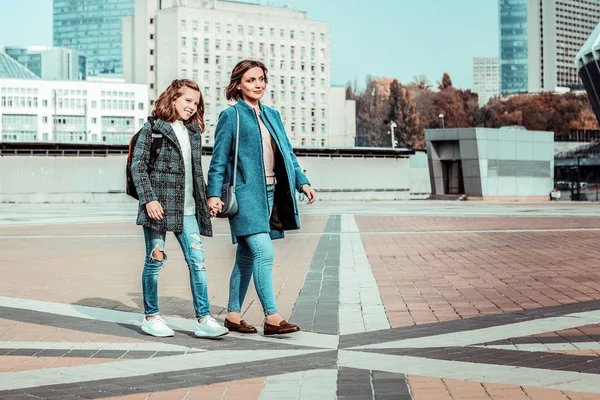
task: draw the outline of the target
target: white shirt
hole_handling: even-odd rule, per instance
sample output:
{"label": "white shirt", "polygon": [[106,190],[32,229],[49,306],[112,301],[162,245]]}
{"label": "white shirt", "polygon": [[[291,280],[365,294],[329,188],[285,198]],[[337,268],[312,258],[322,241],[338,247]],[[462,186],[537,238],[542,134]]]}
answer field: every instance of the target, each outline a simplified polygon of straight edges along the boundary
{"label": "white shirt", "polygon": [[196,215],[196,209],[195,200],[193,194],[193,177],[191,148],[188,130],[181,120],[171,123],[171,125],[177,137],[177,139],[181,148],[185,170],[185,190],[184,211],[184,215]]}

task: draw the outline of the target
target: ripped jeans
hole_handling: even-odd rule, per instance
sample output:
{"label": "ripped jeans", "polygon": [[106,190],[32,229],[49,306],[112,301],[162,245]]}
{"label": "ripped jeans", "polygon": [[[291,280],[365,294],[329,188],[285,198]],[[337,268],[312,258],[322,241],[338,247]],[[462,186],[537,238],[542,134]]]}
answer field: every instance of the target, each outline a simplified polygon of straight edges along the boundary
{"label": "ripped jeans", "polygon": [[[175,235],[180,244],[189,269],[190,283],[196,318],[200,318],[211,315],[208,297],[204,250],[197,221],[195,215],[185,215],[184,220],[184,227],[183,231]],[[159,315],[158,300],[158,276],[163,264],[168,258],[164,251],[166,232],[159,232],[143,226],[146,249],[146,255],[142,278],[144,310],[146,316]],[[163,260],[154,258],[151,254],[157,249],[163,252]]]}

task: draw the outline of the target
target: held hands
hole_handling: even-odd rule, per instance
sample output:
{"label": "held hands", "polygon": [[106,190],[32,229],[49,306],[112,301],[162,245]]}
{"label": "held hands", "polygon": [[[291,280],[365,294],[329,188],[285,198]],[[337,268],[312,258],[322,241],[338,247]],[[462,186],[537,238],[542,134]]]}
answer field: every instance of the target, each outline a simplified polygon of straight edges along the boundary
{"label": "held hands", "polygon": [[307,204],[313,204],[316,199],[316,192],[314,191],[310,185],[306,184],[302,185],[301,189],[303,193],[304,193],[308,200]]}
{"label": "held hands", "polygon": [[210,197],[207,201],[207,203],[211,216],[215,217],[221,211],[224,204],[219,197]]}
{"label": "held hands", "polygon": [[150,218],[154,220],[162,220],[164,215],[164,211],[161,205],[158,201],[154,200],[156,201],[152,201],[145,204],[146,210],[147,213]]}

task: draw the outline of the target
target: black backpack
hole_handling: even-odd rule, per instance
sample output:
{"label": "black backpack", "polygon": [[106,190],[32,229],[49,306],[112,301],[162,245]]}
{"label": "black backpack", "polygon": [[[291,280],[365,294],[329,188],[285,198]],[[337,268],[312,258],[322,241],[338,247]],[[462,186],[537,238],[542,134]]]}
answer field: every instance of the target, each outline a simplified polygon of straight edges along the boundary
{"label": "black backpack", "polygon": [[[137,200],[140,200],[134,184],[131,169],[132,155],[141,130],[134,134],[130,140],[127,159],[126,170],[126,193],[130,196]],[[152,136],[152,140],[150,152],[150,158],[148,166],[148,172],[150,172],[154,169],[154,165],[157,159],[161,149],[163,137],[162,133],[154,131],[155,117],[149,117],[148,120],[150,123],[150,133]]]}

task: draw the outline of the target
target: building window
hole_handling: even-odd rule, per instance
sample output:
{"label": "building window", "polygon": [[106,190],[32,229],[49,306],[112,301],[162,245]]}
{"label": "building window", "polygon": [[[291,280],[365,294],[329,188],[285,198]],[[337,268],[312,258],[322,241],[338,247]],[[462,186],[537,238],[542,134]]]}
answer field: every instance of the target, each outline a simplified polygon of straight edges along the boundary
{"label": "building window", "polygon": [[48,117],[44,116],[42,119],[43,123],[48,123]]}
{"label": "building window", "polygon": [[95,118],[92,118],[92,123],[95,124],[97,123],[97,118],[93,117]]}
{"label": "building window", "polygon": [[209,39],[204,39],[204,50],[209,50],[210,43]]}
{"label": "building window", "polygon": [[154,34],[150,34],[150,40],[154,40]]}
{"label": "building window", "polygon": [[280,29],[280,37],[283,38],[285,37],[285,31],[284,29]]}
{"label": "building window", "polygon": [[192,23],[192,27],[193,31],[197,31],[198,29],[198,21],[193,21]]}
{"label": "building window", "polygon": [[150,83],[150,89],[154,89],[155,86],[154,83]]}
{"label": "building window", "polygon": [[242,25],[238,25],[237,28],[238,35],[243,35],[243,27]]}
{"label": "building window", "polygon": [[149,53],[150,51],[150,55],[153,55],[154,54],[154,50],[152,49],[150,49]]}
{"label": "building window", "polygon": [[326,34],[322,33],[320,35],[321,42],[324,42],[325,40],[325,35]]}
{"label": "building window", "polygon": [[290,39],[293,39],[291,40],[295,39],[295,32],[296,31],[292,30],[290,32]]}
{"label": "building window", "polygon": [[152,64],[149,69],[151,70],[149,71],[154,71],[154,67]]}
{"label": "building window", "polygon": [[257,32],[259,32],[259,36],[263,36],[264,34],[264,29],[263,27],[259,27],[259,31]]}
{"label": "building window", "polygon": [[153,24],[154,23],[154,19],[152,18],[150,18],[150,24]]}
{"label": "building window", "polygon": [[216,50],[220,50],[221,48],[221,41],[220,39],[216,39],[215,44],[215,48]]}
{"label": "building window", "polygon": [[138,105],[138,109],[141,111],[145,110],[144,109],[144,104],[143,102],[139,102]]}
{"label": "building window", "polygon": [[186,37],[181,37],[181,45],[182,47],[186,47],[187,42]]}
{"label": "building window", "polygon": [[243,43],[242,41],[238,41],[237,48],[238,51],[241,52],[243,51]]}
{"label": "building window", "polygon": [[321,133],[324,134],[325,132],[326,127],[325,124],[321,124]]}
{"label": "building window", "polygon": [[186,20],[181,20],[181,30],[183,31],[187,30],[187,27]]}
{"label": "building window", "polygon": [[48,100],[42,100],[42,106],[44,107],[48,107]]}
{"label": "building window", "polygon": [[217,34],[220,34],[221,32],[220,26],[221,27],[220,23],[216,23],[215,26],[215,30]]}
{"label": "building window", "polygon": [[206,22],[204,24],[204,32],[207,33],[209,32],[209,24],[210,23]]}

